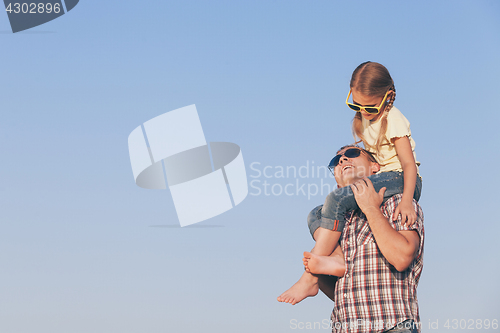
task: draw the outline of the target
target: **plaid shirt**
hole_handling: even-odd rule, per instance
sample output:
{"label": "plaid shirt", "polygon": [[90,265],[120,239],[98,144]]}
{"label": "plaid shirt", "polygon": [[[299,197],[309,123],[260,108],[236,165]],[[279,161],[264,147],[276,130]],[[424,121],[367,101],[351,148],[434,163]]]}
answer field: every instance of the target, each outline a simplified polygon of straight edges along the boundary
{"label": "plaid shirt", "polygon": [[415,259],[405,271],[399,272],[389,263],[381,253],[376,243],[365,215],[359,211],[352,213],[345,226],[340,239],[340,243],[344,256],[346,267],[345,275],[338,279],[335,288],[335,305],[331,316],[332,332],[383,332],[408,319],[412,319],[415,323],[420,324],[416,290],[423,266],[423,252],[424,238],[423,213],[417,202],[413,201],[413,205],[417,216],[416,222],[409,228],[402,223],[400,218],[396,221],[391,221],[395,209],[403,196],[399,194],[390,198],[381,208],[382,213],[387,217],[392,227],[397,231],[408,230],[415,230],[420,238],[419,248]]}

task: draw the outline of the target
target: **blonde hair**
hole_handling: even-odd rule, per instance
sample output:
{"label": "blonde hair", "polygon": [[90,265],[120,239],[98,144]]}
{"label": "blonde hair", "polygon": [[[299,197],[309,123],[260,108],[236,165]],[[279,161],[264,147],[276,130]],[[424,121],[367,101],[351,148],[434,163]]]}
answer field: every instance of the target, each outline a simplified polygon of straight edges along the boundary
{"label": "blonde hair", "polygon": [[380,131],[374,147],[368,144],[361,132],[362,124],[362,119],[361,112],[357,112],[352,123],[352,131],[354,138],[356,144],[362,141],[366,149],[374,149],[378,153],[383,142],[387,131],[387,117],[388,113],[392,107],[396,96],[396,91],[393,80],[386,67],[378,63],[368,61],[359,65],[354,71],[351,78],[350,85],[351,90],[355,90],[364,95],[382,97],[391,89],[393,93],[387,98],[386,104],[382,115]]}

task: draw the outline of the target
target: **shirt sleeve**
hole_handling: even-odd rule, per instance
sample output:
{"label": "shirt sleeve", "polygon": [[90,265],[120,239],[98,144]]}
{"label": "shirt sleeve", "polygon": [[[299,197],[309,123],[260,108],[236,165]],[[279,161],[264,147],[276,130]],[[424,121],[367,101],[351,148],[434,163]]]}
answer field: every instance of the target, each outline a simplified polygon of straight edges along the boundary
{"label": "shirt sleeve", "polygon": [[386,138],[390,141],[391,139],[400,137],[411,136],[410,126],[409,122],[399,110],[394,108],[389,111],[387,121],[388,121],[387,126]]}
{"label": "shirt sleeve", "polygon": [[416,221],[413,225],[407,226],[404,224],[400,215],[394,222],[393,220],[394,212],[397,206],[400,202],[402,198],[402,193],[394,196],[387,200],[383,208],[384,214],[388,219],[392,227],[397,231],[405,231],[414,230],[418,233],[420,238],[423,239],[424,232],[423,221],[423,213],[421,208],[419,204],[413,199],[412,203],[415,210],[417,216]]}

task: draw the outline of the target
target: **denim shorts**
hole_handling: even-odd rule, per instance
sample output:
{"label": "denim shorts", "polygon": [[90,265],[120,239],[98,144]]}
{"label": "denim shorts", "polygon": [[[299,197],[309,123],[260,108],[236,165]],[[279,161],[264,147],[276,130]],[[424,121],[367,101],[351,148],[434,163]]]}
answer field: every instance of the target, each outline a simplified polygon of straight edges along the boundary
{"label": "denim shorts", "polygon": [[[350,186],[335,189],[335,190],[328,194],[324,204],[316,207],[310,212],[307,219],[309,229],[312,236],[319,226],[320,227],[335,231],[342,231],[345,224],[345,215],[351,211],[359,208],[357,204]],[[403,193],[404,183],[404,176],[403,172],[394,171],[382,172],[368,177],[372,182],[377,193],[383,187],[387,187],[384,196],[384,202],[394,195]],[[417,175],[416,184],[414,194],[414,199],[418,201],[421,194],[422,182],[421,177]]]}

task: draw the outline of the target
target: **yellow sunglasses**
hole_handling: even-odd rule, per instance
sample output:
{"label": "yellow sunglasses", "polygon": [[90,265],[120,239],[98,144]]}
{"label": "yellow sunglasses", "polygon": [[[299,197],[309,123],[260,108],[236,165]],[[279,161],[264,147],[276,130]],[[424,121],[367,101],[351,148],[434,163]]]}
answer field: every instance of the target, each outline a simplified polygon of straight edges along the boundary
{"label": "yellow sunglasses", "polygon": [[381,103],[378,107],[366,107],[355,104],[349,103],[348,101],[351,94],[351,90],[350,90],[346,100],[346,104],[353,110],[357,112],[363,110],[370,114],[378,114],[383,106],[390,91],[392,91],[393,90],[388,90],[385,95]]}

